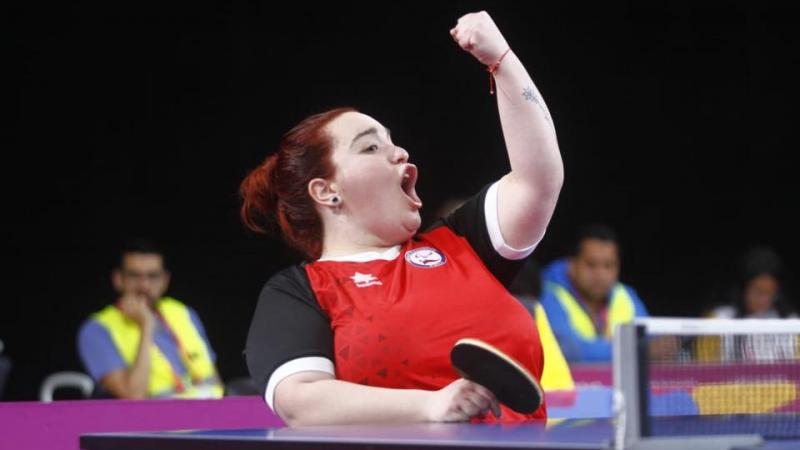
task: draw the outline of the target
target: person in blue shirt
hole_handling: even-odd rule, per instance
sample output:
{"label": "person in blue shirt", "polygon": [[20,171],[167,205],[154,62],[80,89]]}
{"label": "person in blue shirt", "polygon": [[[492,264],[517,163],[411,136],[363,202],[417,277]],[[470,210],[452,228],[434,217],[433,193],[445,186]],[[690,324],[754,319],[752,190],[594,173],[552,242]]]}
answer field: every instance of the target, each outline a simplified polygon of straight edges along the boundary
{"label": "person in blue shirt", "polygon": [[611,336],[616,325],[628,322],[637,317],[647,317],[648,313],[643,303],[633,288],[619,281],[620,263],[619,244],[615,233],[610,227],[603,225],[591,225],[580,229],[569,256],[552,262],[542,270],[542,292],[540,301],[550,321],[552,329],[567,360],[571,362],[611,362]]}

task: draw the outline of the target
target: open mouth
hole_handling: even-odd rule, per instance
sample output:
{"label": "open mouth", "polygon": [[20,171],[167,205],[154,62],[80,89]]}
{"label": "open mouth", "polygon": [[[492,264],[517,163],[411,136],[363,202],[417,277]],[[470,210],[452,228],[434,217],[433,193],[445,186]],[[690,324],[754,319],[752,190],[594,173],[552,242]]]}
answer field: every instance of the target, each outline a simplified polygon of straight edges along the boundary
{"label": "open mouth", "polygon": [[409,200],[416,208],[422,208],[422,203],[416,193],[415,188],[418,173],[416,165],[410,164],[406,164],[404,168],[400,186],[403,193],[407,196]]}

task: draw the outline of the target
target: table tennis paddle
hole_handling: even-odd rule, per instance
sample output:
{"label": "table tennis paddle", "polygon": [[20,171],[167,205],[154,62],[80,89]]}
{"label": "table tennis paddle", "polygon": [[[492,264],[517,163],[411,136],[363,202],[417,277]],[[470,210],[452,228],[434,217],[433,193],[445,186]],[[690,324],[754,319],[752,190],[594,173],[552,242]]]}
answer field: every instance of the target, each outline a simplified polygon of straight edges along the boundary
{"label": "table tennis paddle", "polygon": [[463,338],[456,342],[450,353],[451,363],[463,378],[468,379],[483,386],[491,391],[499,401],[516,412],[527,414],[532,413],[537,410],[542,403],[544,397],[542,389],[532,374],[519,363],[495,347],[481,340],[472,338]]}

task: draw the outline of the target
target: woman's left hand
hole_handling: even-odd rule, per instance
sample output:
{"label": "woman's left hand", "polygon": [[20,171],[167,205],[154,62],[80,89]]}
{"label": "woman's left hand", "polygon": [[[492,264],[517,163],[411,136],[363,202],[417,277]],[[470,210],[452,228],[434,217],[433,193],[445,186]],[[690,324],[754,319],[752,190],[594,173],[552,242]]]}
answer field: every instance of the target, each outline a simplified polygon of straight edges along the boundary
{"label": "woman's left hand", "polygon": [[449,31],[451,35],[461,48],[473,55],[479,61],[485,65],[490,65],[495,63],[509,47],[505,39],[496,25],[488,13],[484,11],[474,13],[470,13],[463,16],[459,19],[456,26]]}

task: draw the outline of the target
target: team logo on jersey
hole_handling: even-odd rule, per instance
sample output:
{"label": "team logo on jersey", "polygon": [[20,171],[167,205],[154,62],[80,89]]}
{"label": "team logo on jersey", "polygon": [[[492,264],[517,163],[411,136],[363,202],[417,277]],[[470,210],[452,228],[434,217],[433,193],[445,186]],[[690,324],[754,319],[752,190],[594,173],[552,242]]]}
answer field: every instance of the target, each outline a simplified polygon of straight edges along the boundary
{"label": "team logo on jersey", "polygon": [[446,263],[446,258],[442,253],[435,249],[430,247],[422,247],[406,252],[405,257],[406,261],[417,267],[430,268],[440,266]]}
{"label": "team logo on jersey", "polygon": [[357,272],[352,276],[348,278],[352,279],[355,282],[356,286],[360,288],[376,285],[382,285],[382,282],[378,278],[371,274],[364,274]]}

